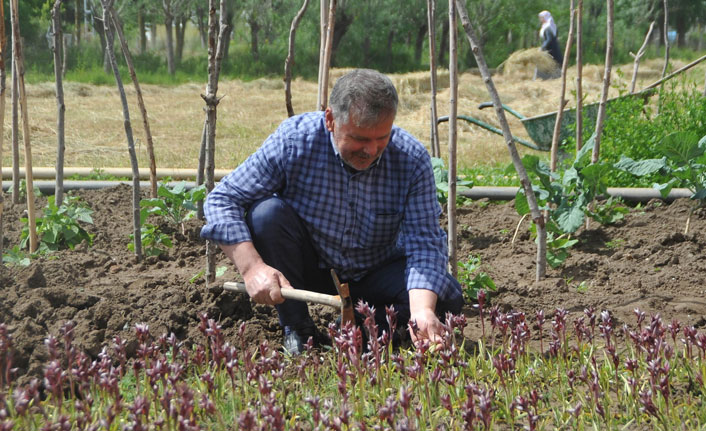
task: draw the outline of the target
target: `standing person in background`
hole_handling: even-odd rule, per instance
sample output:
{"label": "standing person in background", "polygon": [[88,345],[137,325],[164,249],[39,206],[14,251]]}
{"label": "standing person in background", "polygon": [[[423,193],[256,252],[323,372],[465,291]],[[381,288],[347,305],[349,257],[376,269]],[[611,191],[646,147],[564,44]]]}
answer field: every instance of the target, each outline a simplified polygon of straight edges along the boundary
{"label": "standing person in background", "polygon": [[290,354],[301,353],[309,337],[314,335],[314,325],[305,302],[283,299],[281,289],[297,288],[336,294],[329,270],[334,268],[342,282],[348,282],[354,305],[360,299],[375,307],[375,321],[382,330],[388,330],[384,306],[393,306],[397,314],[398,327],[405,331],[408,322],[413,322],[419,330],[410,332],[413,342],[420,339],[439,340],[443,332],[439,317],[448,312],[459,313],[463,304],[461,285],[447,271],[446,235],[439,223],[441,208],[438,202],[430,156],[423,145],[406,131],[393,125],[398,105],[397,92],[389,78],[373,70],[359,69],[346,74],[336,82],[330,96],[330,106],[324,111],[306,113],[286,119],[254,154],[218,184],[208,196],[204,209],[207,222],[200,233],[202,237],[215,241],[232,261],[244,279],[248,293],[255,302],[276,306],[284,334],[283,347]]}
{"label": "standing person in background", "polygon": [[544,79],[553,79],[561,77],[561,65],[563,61],[563,57],[560,46],[558,41],[557,28],[556,24],[550,12],[545,10],[538,14],[541,25],[539,36],[542,41],[541,50],[549,53],[557,65],[550,71],[535,69],[535,78]]}

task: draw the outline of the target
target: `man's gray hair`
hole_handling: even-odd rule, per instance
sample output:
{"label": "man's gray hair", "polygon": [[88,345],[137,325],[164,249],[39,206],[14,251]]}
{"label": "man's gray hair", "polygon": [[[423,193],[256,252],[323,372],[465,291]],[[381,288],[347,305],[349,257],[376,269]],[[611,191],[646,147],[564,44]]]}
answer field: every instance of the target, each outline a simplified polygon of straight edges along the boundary
{"label": "man's gray hair", "polygon": [[335,120],[346,125],[352,116],[357,127],[373,126],[383,120],[396,115],[398,100],[397,92],[391,80],[386,76],[376,71],[369,69],[356,69],[344,75],[337,80],[330,95],[330,106]]}

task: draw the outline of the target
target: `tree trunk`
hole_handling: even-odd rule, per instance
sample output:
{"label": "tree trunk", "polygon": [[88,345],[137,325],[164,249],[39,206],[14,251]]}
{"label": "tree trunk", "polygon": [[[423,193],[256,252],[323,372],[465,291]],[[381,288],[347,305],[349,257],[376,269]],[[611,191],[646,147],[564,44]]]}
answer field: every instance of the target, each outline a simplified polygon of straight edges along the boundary
{"label": "tree trunk", "polygon": [[248,24],[250,28],[250,32],[251,52],[252,57],[255,61],[259,60],[259,48],[258,35],[260,28],[260,26],[255,17],[251,16],[248,20]]}
{"label": "tree trunk", "polygon": [[173,77],[175,73],[174,46],[173,39],[173,33],[172,29],[173,25],[173,16],[170,9],[170,0],[163,0],[165,18],[164,22],[166,35],[166,47],[167,63],[168,71],[169,75]]}
{"label": "tree trunk", "polygon": [[101,0],[103,8],[102,20],[103,20],[106,37],[106,51],[109,57],[110,63],[116,82],[120,96],[123,111],[124,125],[128,146],[129,155],[132,168],[133,184],[133,240],[135,255],[138,262],[142,260],[141,224],[140,215],[140,179],[139,170],[135,148],[128,103],[120,73],[118,67],[114,51],[114,40],[111,26],[111,19],[110,12],[113,6],[114,0]]}
{"label": "tree trunk", "polygon": [[597,163],[599,160],[601,139],[606,112],[608,95],[611,79],[613,51],[613,46],[614,26],[613,22],[614,12],[614,5],[613,0],[607,0],[607,30],[606,53],[602,92],[597,115],[595,132],[594,133],[595,138],[594,145],[592,152],[592,163]]}
{"label": "tree trunk", "polygon": [[138,38],[138,52],[143,55],[146,51],[147,38],[146,37],[146,30],[144,12],[144,8],[139,6],[137,13]]}
{"label": "tree trunk", "polygon": [[137,99],[143,122],[143,126],[145,131],[147,151],[150,164],[150,172],[151,198],[157,198],[157,187],[156,164],[153,142],[148,117],[139,82],[137,78],[133,61],[128,45],[122,30],[122,26],[114,9],[110,9],[110,15],[113,25],[116,30],[124,57],[136,92]]}
{"label": "tree trunk", "polygon": [[441,157],[437,120],[438,116],[437,111],[436,95],[437,91],[437,78],[436,55],[435,49],[436,45],[435,40],[435,0],[427,0],[427,5],[429,34],[429,50],[431,97],[431,104],[430,108],[431,114],[431,152],[433,157]]}
{"label": "tree trunk", "polygon": [[201,4],[196,5],[196,11],[197,25],[202,48],[206,48],[207,44],[207,27],[205,24],[205,12]]}
{"label": "tree trunk", "polygon": [[[207,127],[205,153],[206,186],[209,192],[214,188],[215,154],[215,138],[218,100],[217,95],[219,76],[225,43],[224,38],[230,31],[226,22],[226,0],[220,0],[220,28],[217,33],[216,13],[215,8],[216,0],[209,0],[208,79],[206,94],[202,96],[206,104],[206,123]],[[215,281],[216,260],[215,256],[217,245],[211,241],[207,241],[206,249],[207,261],[206,280],[209,285]],[[218,37],[216,45],[216,32]]]}
{"label": "tree trunk", "polygon": [[449,141],[448,145],[449,149],[448,166],[448,197],[447,201],[448,223],[448,235],[447,239],[448,247],[448,260],[449,272],[457,278],[458,270],[457,247],[456,201],[457,171],[457,103],[458,91],[457,68],[457,10],[455,6],[455,0],[449,0],[449,71],[450,83],[449,116]]}
{"label": "tree trunk", "polygon": [[491,96],[497,117],[501,126],[504,138],[528,202],[537,231],[538,244],[536,282],[545,277],[546,273],[546,230],[545,221],[539,209],[532,187],[531,183],[518,152],[497,91],[494,84],[470,20],[463,0],[457,0],[456,3],[469,43],[482,77]]}
{"label": "tree trunk", "polygon": [[449,25],[448,20],[444,20],[442,26],[441,44],[439,50],[438,64],[442,64],[446,63],[445,59],[445,55],[448,50],[448,39]]}
{"label": "tree trunk", "polygon": [[183,56],[185,33],[186,28],[188,21],[188,17],[183,15],[177,18],[176,33],[176,39],[175,60],[176,64],[180,64],[182,60]]}
{"label": "tree trunk", "polygon": [[331,52],[331,56],[330,65],[336,65],[336,53],[342,39],[347,32],[354,20],[354,16],[346,13],[344,7],[338,7],[336,15],[336,21],[334,27],[333,39],[333,43]]}
{"label": "tree trunk", "polygon": [[75,30],[75,47],[80,48],[82,28],[81,22],[82,12],[81,0],[75,0],[74,28]]}
{"label": "tree trunk", "polygon": [[665,57],[664,64],[662,72],[662,77],[665,77],[667,73],[669,63],[670,45],[668,34],[668,0],[663,0],[664,12],[663,34],[665,47]]}
{"label": "tree trunk", "polygon": [[561,126],[565,107],[568,102],[565,97],[566,89],[566,72],[568,68],[569,56],[573,39],[575,14],[574,1],[570,0],[570,25],[566,43],[561,72],[561,84],[560,99],[553,134],[552,144],[551,148],[550,167],[551,172],[555,172],[557,167],[557,159]]}
{"label": "tree trunk", "polygon": [[288,48],[288,54],[285,63],[284,70],[285,78],[284,76],[285,86],[285,101],[288,114],[289,117],[295,115],[292,105],[291,94],[291,89],[292,69],[295,63],[295,40],[297,28],[308,6],[309,0],[304,0],[303,5],[295,16],[291,24],[290,28]]}
{"label": "tree trunk", "polygon": [[54,67],[56,86],[55,85],[57,110],[57,155],[55,167],[56,173],[55,196],[55,204],[60,207],[63,202],[63,196],[64,190],[63,183],[64,177],[63,173],[64,169],[65,137],[65,109],[63,87],[63,64],[61,52],[63,51],[63,38],[61,26],[60,7],[63,0],[55,0],[51,12],[53,35],[53,49]]}
{"label": "tree trunk", "polygon": [[18,92],[22,119],[24,151],[25,159],[25,177],[27,204],[27,208],[29,235],[30,253],[36,252],[38,248],[38,240],[36,228],[36,221],[33,185],[32,164],[32,159],[30,139],[30,125],[28,115],[27,99],[25,89],[23,56],[22,52],[19,23],[18,0],[11,0],[11,22],[13,34],[13,56],[18,78]]}
{"label": "tree trunk", "polygon": [[418,28],[415,43],[415,52],[414,56],[416,65],[421,65],[421,58],[423,46],[428,27],[428,23],[425,23]]}

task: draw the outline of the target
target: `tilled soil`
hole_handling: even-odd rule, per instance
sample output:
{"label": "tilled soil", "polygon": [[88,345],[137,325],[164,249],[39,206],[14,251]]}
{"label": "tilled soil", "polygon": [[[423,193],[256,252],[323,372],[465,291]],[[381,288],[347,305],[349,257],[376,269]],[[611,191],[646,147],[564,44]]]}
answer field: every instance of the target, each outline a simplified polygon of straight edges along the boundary
{"label": "tilled soil", "polygon": [[[183,229],[152,220],[173,237],[174,245],[164,257],[149,257],[139,264],[127,247],[132,229],[131,187],[123,185],[112,188],[74,192],[92,207],[94,224],[85,228],[95,236],[93,246],[84,245],[34,260],[28,267],[0,266],[0,321],[11,330],[15,352],[13,363],[20,381],[42,374],[48,353],[43,341],[50,334],[58,337],[62,326],[69,320],[74,321],[75,344],[94,357],[117,336],[129,340],[128,355],[135,352],[134,326],[145,322],[154,336],[170,333],[187,342],[200,340],[199,317],[204,313],[219,320],[228,341],[254,346],[266,339],[276,346],[282,337],[273,307],[253,304],[246,296],[223,291],[220,282],[239,278],[221,253],[218,265],[229,267],[214,286],[207,287],[199,272],[206,268],[205,242],[198,237],[201,222],[191,219]],[[680,200],[670,204],[655,200],[631,210],[624,220],[612,226],[591,225],[576,232],[577,243],[562,268],[548,270],[547,278],[535,284],[535,245],[528,232],[528,221],[523,221],[513,241],[519,218],[511,203],[476,202],[458,209],[458,258],[464,262],[470,255],[481,256],[482,266],[498,286],[490,301],[504,311],[519,310],[530,316],[543,309],[549,320],[558,307],[570,312],[569,320],[578,316],[587,308],[611,311],[617,323],[634,324],[636,309],[703,329],[706,325],[706,255],[706,213],[697,211],[692,218],[689,234],[682,234],[692,201]],[[4,247],[18,244],[25,203],[13,205],[8,196],[4,213]],[[464,310],[470,322],[464,335],[474,341],[482,335],[477,310],[469,303]],[[323,336],[327,324],[335,318],[335,311],[315,306],[313,315]],[[237,338],[240,325],[245,322],[244,340]],[[37,202],[38,213],[47,203],[42,197]]]}

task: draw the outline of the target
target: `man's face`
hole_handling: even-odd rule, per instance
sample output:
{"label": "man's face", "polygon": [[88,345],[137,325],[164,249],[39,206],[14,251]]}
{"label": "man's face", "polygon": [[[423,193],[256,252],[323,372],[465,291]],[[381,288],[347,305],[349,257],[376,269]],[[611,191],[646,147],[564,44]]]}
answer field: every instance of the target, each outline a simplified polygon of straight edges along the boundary
{"label": "man's face", "polygon": [[389,116],[380,120],[377,124],[367,127],[362,127],[356,126],[354,119],[349,114],[349,120],[346,124],[342,124],[335,121],[330,107],[326,109],[326,123],[327,129],[333,133],[333,140],[343,160],[350,166],[358,170],[365,170],[380,156],[388,144],[394,119],[394,116]]}

